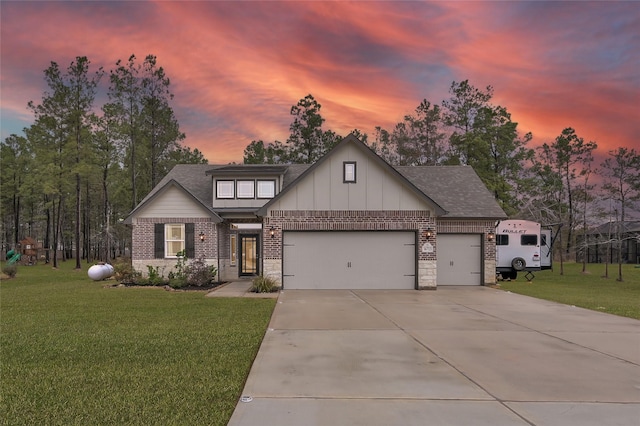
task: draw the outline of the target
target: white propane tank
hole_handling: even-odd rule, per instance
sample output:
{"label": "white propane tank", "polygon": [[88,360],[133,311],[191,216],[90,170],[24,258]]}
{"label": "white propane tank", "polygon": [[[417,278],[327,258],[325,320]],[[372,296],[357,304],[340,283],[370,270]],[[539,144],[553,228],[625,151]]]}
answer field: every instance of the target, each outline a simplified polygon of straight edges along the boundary
{"label": "white propane tank", "polygon": [[88,271],[88,275],[92,280],[97,281],[103,280],[110,277],[114,274],[114,269],[112,265],[108,264],[97,264],[99,265],[94,265],[90,267]]}

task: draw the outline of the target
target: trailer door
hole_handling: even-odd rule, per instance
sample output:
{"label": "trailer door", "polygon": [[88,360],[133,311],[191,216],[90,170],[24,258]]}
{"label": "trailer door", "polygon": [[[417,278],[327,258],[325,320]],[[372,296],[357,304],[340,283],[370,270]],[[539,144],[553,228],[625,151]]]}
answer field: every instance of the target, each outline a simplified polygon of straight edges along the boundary
{"label": "trailer door", "polygon": [[541,269],[543,270],[552,268],[552,252],[551,248],[552,240],[552,233],[550,229],[541,229],[540,253],[541,257],[540,262]]}

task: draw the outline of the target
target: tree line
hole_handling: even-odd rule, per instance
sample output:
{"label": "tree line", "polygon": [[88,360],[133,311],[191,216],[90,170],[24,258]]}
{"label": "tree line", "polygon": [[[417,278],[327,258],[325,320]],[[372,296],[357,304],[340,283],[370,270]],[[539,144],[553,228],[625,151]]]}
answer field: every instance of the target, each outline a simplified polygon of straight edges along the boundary
{"label": "tree line", "polygon": [[[15,248],[22,237],[32,236],[43,242],[47,258],[57,267],[59,249],[67,259],[75,252],[76,268],[81,268],[81,258],[89,260],[98,259],[107,261],[124,252],[131,233],[120,222],[176,163],[207,163],[202,153],[182,145],[184,138],[171,106],[173,95],[170,89],[170,81],[154,55],[147,55],[142,61],[132,54],[126,61],[118,60],[108,73],[103,69],[91,70],[91,63],[86,56],[76,57],[66,69],[54,62],[43,72],[47,88],[39,102],[30,101],[27,106],[34,116],[34,123],[24,130],[24,136],[11,134],[0,145],[2,229],[2,241],[5,249]],[[107,77],[106,102],[100,107],[96,107],[96,98],[100,93],[100,82]]]}
{"label": "tree line", "polygon": [[[521,134],[506,107],[493,103],[494,90],[491,85],[479,90],[466,80],[451,83],[448,98],[435,103],[425,99],[390,130],[377,126],[372,140],[356,128],[353,133],[391,165],[467,165],[472,166],[504,211],[511,217],[534,220],[546,225],[555,225],[562,231],[555,247],[560,260],[574,258],[586,246],[577,243],[576,231],[585,232],[593,222],[610,220],[615,211],[616,221],[625,222],[629,210],[637,211],[637,203],[640,198],[640,155],[634,148],[620,147],[607,153],[607,158],[596,165],[597,142],[583,139],[572,127],[564,128],[555,139],[533,148],[527,146],[534,136],[530,132]],[[268,142],[254,140],[244,149],[244,163],[313,163],[339,142],[343,136],[322,128],[325,121],[321,114],[321,106],[310,93],[290,109],[292,120],[288,140]],[[607,237],[617,244],[620,257],[621,234]]]}
{"label": "tree line", "polygon": [[[34,113],[34,123],[24,130],[24,136],[11,135],[0,143],[2,238],[5,248],[14,247],[23,236],[34,236],[41,240],[56,267],[59,249],[67,259],[74,253],[77,268],[81,259],[106,261],[123,252],[130,239],[130,230],[120,223],[151,189],[178,163],[207,163],[202,153],[182,145],[184,138],[171,106],[170,80],[153,55],[148,55],[141,61],[133,54],[125,61],[119,60],[108,73],[101,68],[91,71],[88,57],[78,57],[64,70],[55,61],[43,72],[47,87],[40,102],[29,101],[28,108]],[[436,103],[424,100],[391,129],[376,127],[372,138],[358,129],[351,131],[391,165],[468,165],[473,167],[508,216],[535,220],[545,224],[563,224],[562,255],[576,255],[576,230],[585,230],[593,217],[610,215],[598,201],[610,200],[618,219],[624,222],[628,209],[635,209],[640,195],[640,157],[635,149],[623,147],[611,151],[603,162],[595,164],[596,141],[586,141],[571,127],[565,128],[556,138],[534,149],[527,146],[532,139],[532,133],[521,134],[506,107],[493,104],[494,88],[478,89],[465,80],[451,83],[448,98]],[[254,140],[243,150],[246,164],[313,163],[338,143],[343,136],[325,128],[320,105],[310,93],[290,108],[290,134],[285,142]],[[105,103],[97,108],[96,99],[105,76],[108,82]]]}

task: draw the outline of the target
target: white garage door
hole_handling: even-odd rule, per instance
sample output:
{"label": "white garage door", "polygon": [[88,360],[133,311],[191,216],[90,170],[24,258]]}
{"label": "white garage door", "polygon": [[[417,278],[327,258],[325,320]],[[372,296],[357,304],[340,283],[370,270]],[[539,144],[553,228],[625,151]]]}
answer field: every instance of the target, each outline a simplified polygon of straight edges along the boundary
{"label": "white garage door", "polygon": [[481,235],[457,234],[438,234],[437,239],[437,285],[482,285],[482,275],[481,270],[482,266]]}
{"label": "white garage door", "polygon": [[416,281],[416,261],[415,232],[283,232],[283,289],[414,289]]}

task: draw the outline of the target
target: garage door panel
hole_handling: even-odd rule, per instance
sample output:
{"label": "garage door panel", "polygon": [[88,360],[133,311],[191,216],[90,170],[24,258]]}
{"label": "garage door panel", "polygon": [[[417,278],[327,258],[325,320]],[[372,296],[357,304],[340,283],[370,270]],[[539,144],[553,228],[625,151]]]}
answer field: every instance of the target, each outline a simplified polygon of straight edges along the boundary
{"label": "garage door panel", "polygon": [[481,236],[474,234],[439,234],[437,238],[437,285],[482,285],[482,257]]}
{"label": "garage door panel", "polygon": [[416,271],[415,233],[411,232],[284,232],[283,251],[283,285],[285,289],[415,289]]}

